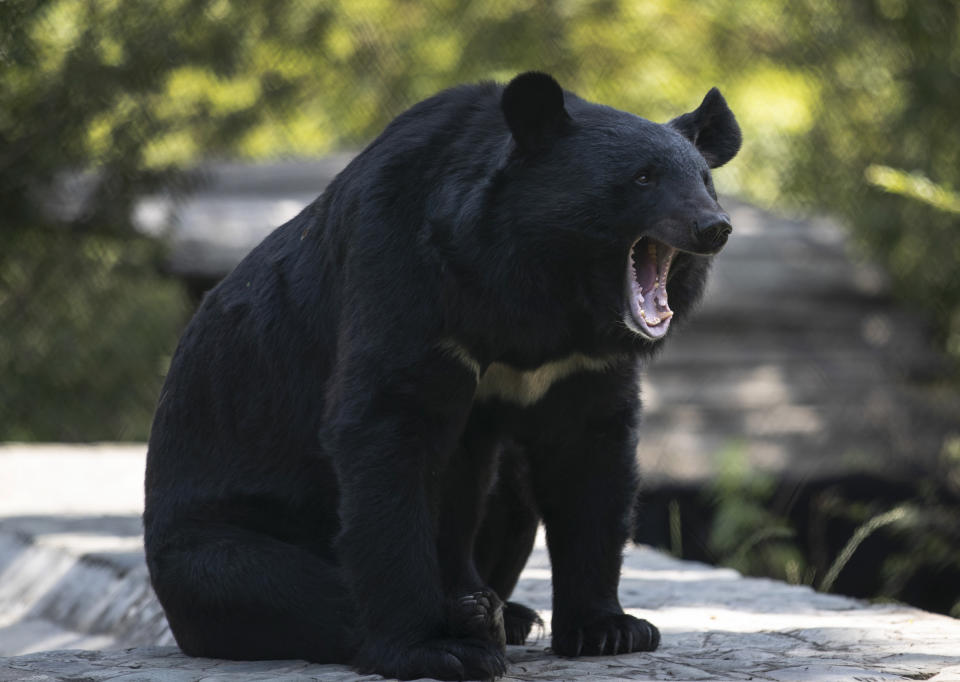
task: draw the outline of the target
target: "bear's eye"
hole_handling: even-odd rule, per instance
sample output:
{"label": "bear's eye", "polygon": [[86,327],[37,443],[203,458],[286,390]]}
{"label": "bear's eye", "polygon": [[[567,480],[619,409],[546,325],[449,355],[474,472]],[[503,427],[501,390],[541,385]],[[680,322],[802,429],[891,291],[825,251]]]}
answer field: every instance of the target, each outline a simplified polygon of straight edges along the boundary
{"label": "bear's eye", "polygon": [[709,171],[703,171],[702,176],[703,181],[706,188],[710,195],[716,198],[715,191],[713,185],[712,178]]}
{"label": "bear's eye", "polygon": [[648,170],[643,170],[634,175],[634,182],[637,184],[642,186],[651,184],[652,180],[652,173]]}

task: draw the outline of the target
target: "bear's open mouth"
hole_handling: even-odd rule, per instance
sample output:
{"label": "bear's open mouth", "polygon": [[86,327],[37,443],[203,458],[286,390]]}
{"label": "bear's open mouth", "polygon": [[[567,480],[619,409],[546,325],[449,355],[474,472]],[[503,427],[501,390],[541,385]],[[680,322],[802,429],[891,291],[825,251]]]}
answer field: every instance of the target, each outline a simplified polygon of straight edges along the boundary
{"label": "bear's open mouth", "polygon": [[624,317],[624,321],[631,330],[651,340],[658,340],[666,334],[673,312],[669,306],[666,286],[670,266],[677,249],[648,237],[641,237],[631,246],[626,275],[627,286],[626,294],[628,313]]}

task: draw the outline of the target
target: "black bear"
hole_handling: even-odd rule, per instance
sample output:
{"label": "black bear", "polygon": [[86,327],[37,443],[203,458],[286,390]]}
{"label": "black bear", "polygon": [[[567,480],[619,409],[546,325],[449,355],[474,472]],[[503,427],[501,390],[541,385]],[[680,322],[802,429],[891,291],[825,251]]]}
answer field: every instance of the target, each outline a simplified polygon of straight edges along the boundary
{"label": "black bear", "polygon": [[445,90],[400,115],[303,212],[268,236],[204,300],[180,341],[158,403],[149,444],[146,475],[145,544],[151,580],[177,642],[190,655],[243,659],[293,658],[352,664],[362,670],[402,678],[492,678],[505,672],[505,643],[522,643],[539,617],[532,609],[508,601],[542,520],[545,526],[553,577],[552,648],[565,657],[655,650],[660,636],[654,625],[624,613],[618,601],[619,574],[634,501],[638,366],[699,299],[710,261],[732,230],[713,189],[710,170],[734,157],[742,139],[735,118],[715,88],[696,110],[662,125],[581,99],[542,73],[528,72],[504,86],[488,83]]}

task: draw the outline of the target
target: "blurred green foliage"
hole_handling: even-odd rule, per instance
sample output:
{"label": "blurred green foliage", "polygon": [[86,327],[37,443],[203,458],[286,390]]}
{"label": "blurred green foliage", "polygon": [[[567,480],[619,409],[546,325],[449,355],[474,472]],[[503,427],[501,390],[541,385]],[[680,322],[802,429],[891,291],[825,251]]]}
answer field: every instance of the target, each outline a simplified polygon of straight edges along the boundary
{"label": "blurred green foliage", "polygon": [[[0,438],[100,439],[143,436],[165,356],[170,354],[185,304],[178,285],[160,275],[161,249],[133,236],[129,219],[132,203],[146,193],[189,189],[183,169],[207,157],[265,158],[287,155],[314,155],[365,144],[398,112],[447,85],[490,78],[503,80],[529,67],[548,71],[583,96],[661,120],[692,108],[712,85],[719,85],[743,124],[746,144],[740,158],[719,176],[721,188],[767,206],[834,213],[849,222],[858,245],[889,268],[898,294],[926,310],[947,347],[960,359],[960,233],[957,214],[870,185],[863,174],[875,164],[920,174],[949,190],[960,185],[960,144],[956,113],[960,108],[960,5],[952,0],[854,0],[838,3],[822,0],[714,0],[693,4],[677,0],[247,0],[9,0],[0,3],[0,237],[0,371]],[[89,189],[64,212],[52,192],[63,173],[96,170]],[[60,368],[74,360],[70,352],[99,347],[84,371]],[[103,359],[126,375],[126,384],[104,370]],[[44,340],[54,331],[68,346]],[[43,409],[47,403],[63,403],[63,410]],[[106,300],[113,318],[100,315]]]}
{"label": "blurred green foliage", "polygon": [[[914,489],[906,502],[876,489],[867,500],[854,486],[816,484],[814,494],[803,504],[805,483],[785,483],[751,468],[743,444],[733,443],[718,453],[718,475],[705,488],[703,497],[711,512],[706,546],[716,563],[731,567],[747,575],[771,577],[828,592],[836,590],[840,576],[845,577],[839,590],[880,601],[906,601],[925,608],[960,618],[960,591],[950,576],[960,575],[960,534],[956,522],[958,494],[960,490],[960,439],[952,438],[945,444],[939,468],[932,476],[903,484]],[[852,564],[860,552],[868,556]]]}
{"label": "blurred green foliage", "polygon": [[960,194],[956,193],[918,173],[910,173],[880,165],[870,165],[865,172],[865,177],[869,183],[891,193],[897,194],[920,201],[939,210],[954,213],[960,213]]}
{"label": "blurred green foliage", "polygon": [[2,236],[0,312],[4,332],[0,337],[0,409],[0,439],[78,441],[100,438],[119,440],[146,440],[159,385],[178,331],[184,319],[185,307],[179,283],[157,276],[157,244],[142,238],[121,239],[111,235],[76,235],[40,230],[17,230]]}
{"label": "blurred green foliage", "polygon": [[707,490],[715,508],[709,535],[709,548],[718,563],[731,567],[747,575],[762,575],[777,578],[793,584],[812,584],[813,570],[795,541],[796,533],[788,519],[771,510],[771,501],[777,483],[773,476],[755,471],[749,466],[742,444],[732,443],[717,454],[719,474]]}
{"label": "blurred green foliage", "polygon": [[[162,245],[136,234],[130,223],[131,209],[138,196],[158,191],[181,192],[190,186],[190,175],[182,171],[186,156],[171,160],[153,151],[157,141],[178,135],[192,141],[194,154],[228,153],[249,128],[285,101],[283,91],[216,110],[204,103],[188,108],[172,106],[167,87],[179,74],[193,70],[215,78],[239,75],[248,46],[233,41],[245,19],[235,14],[233,23],[211,11],[213,3],[14,0],[0,4],[0,342],[0,439],[50,440],[145,439],[164,370],[188,310],[181,284],[161,276]],[[263,13],[269,2],[251,5]]]}

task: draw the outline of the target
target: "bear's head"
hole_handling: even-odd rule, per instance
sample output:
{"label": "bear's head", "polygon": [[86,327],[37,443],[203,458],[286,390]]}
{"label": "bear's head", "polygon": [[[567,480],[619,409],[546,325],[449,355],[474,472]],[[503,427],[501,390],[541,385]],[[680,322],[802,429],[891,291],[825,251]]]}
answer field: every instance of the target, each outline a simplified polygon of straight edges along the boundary
{"label": "bear's head", "polygon": [[709,260],[723,247],[732,230],[729,218],[718,203],[710,172],[733,158],[741,146],[741,131],[719,90],[711,89],[697,109],[661,125],[606,106],[590,103],[562,89],[550,75],[530,71],[514,78],[502,91],[501,108],[512,137],[511,149],[502,171],[510,179],[505,204],[510,206],[516,231],[535,241],[553,261],[557,276],[578,282],[570,296],[592,310],[597,325],[612,324],[650,342],[664,338],[675,311],[682,316],[701,295]]}

